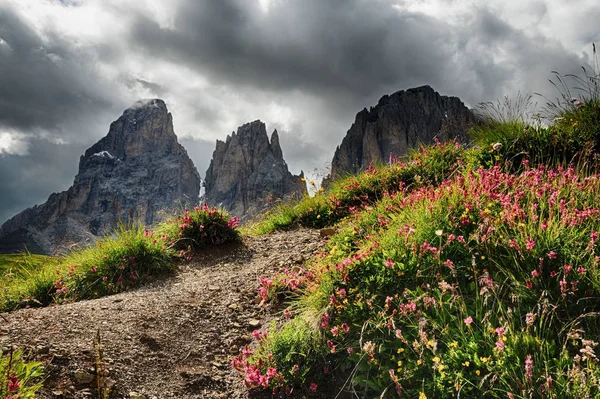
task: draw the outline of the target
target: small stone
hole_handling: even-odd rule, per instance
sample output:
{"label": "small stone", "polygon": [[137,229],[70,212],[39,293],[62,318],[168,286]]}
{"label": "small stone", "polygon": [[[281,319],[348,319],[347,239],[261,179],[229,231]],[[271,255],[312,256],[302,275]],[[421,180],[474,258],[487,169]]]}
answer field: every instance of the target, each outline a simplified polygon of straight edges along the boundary
{"label": "small stone", "polygon": [[63,396],[63,392],[59,390],[55,391],[52,391],[52,395],[57,398],[62,398]]}
{"label": "small stone", "polygon": [[78,384],[88,384],[94,381],[94,379],[95,379],[93,375],[83,370],[79,369],[80,370],[76,370],[73,374],[73,376],[75,380]]}
{"label": "small stone", "polygon": [[232,345],[229,349],[230,354],[234,355],[238,353],[239,351],[239,347],[236,345]]}
{"label": "small stone", "polygon": [[218,286],[214,285],[209,285],[208,288],[209,291],[219,291],[222,289]]}
{"label": "small stone", "polygon": [[334,228],[324,228],[319,231],[321,237],[326,237],[334,235],[336,231],[335,230]]}
{"label": "small stone", "polygon": [[256,319],[253,319],[249,321],[248,324],[251,328],[257,328],[261,326],[261,322],[260,321]]}
{"label": "small stone", "polygon": [[146,396],[142,394],[138,393],[134,391],[131,391],[129,394],[129,398],[132,399],[146,399]]}

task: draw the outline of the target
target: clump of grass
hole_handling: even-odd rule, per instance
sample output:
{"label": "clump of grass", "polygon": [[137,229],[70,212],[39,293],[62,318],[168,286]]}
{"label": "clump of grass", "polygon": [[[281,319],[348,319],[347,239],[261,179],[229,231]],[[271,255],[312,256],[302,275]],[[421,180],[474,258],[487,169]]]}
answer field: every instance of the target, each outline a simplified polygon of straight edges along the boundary
{"label": "clump of grass", "polygon": [[36,397],[36,393],[42,386],[40,380],[43,374],[42,363],[34,362],[29,362],[23,359],[22,351],[12,351],[5,354],[0,351],[0,398],[28,399],[32,399]]}

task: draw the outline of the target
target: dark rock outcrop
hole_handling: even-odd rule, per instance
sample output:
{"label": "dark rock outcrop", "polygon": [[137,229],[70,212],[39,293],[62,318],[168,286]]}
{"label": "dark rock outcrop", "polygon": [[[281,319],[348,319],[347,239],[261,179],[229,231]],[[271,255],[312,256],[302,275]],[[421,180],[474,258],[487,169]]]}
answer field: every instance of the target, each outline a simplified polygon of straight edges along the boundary
{"label": "dark rock outcrop", "polygon": [[272,133],[270,144],[267,134],[265,124],[258,120],[239,127],[237,131],[228,136],[225,142],[217,140],[216,148],[205,178],[205,198],[207,203],[223,207],[233,215],[245,218],[257,213],[269,207],[275,199],[294,197],[298,198],[307,193],[306,184],[302,181],[303,173],[297,176],[291,174],[283,157],[278,134],[276,130]]}
{"label": "dark rock outcrop", "polygon": [[63,246],[88,240],[92,241],[99,235],[110,233],[120,223],[140,222],[148,226],[157,221],[159,211],[189,203],[197,203],[200,187],[200,176],[186,151],[178,142],[173,129],[172,118],[163,100],[156,99],[137,102],[134,106],[126,110],[120,118],[111,124],[108,134],[87,150],[80,159],[78,172],[71,187],[67,191],[51,194],[46,203],[29,208],[10,219],[0,227],[0,252],[22,251],[24,245],[39,252],[51,253]]}
{"label": "dark rock outcrop", "polygon": [[456,97],[441,96],[429,86],[422,86],[382,97],[376,106],[369,110],[364,109],[357,114],[355,121],[335,153],[331,165],[331,173],[325,184],[345,175],[355,173],[369,166],[369,164],[388,161],[390,154],[397,157],[406,154],[409,149],[417,147],[420,143],[431,144],[436,139],[443,141],[455,138],[462,139],[466,138],[466,132],[476,119],[473,113]]}

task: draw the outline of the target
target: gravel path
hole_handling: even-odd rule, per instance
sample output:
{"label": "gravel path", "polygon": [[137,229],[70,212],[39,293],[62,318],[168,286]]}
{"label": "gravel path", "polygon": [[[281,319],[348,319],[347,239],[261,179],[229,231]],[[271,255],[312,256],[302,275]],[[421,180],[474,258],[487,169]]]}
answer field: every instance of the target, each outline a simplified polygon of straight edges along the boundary
{"label": "gravel path", "polygon": [[39,398],[96,398],[95,358],[94,339],[99,330],[103,357],[105,383],[113,386],[111,398],[248,398],[248,394],[230,366],[230,358],[251,340],[251,331],[280,316],[278,310],[261,303],[256,294],[258,279],[285,267],[301,264],[324,246],[317,230],[295,230],[258,237],[245,237],[243,243],[215,249],[199,256],[172,276],[133,291],[98,299],[37,309],[27,309],[1,314],[8,322],[0,319],[0,347],[24,348],[46,363],[46,379]]}

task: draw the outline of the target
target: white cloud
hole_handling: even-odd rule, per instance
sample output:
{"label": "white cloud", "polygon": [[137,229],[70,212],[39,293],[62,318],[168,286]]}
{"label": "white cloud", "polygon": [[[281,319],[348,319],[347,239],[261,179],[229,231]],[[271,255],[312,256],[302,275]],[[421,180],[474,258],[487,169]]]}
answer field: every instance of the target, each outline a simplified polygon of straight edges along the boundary
{"label": "white cloud", "polygon": [[29,154],[29,144],[26,139],[26,135],[21,133],[5,131],[0,131],[0,155],[19,155],[21,156]]}

